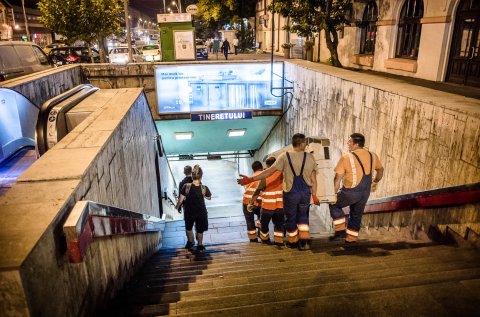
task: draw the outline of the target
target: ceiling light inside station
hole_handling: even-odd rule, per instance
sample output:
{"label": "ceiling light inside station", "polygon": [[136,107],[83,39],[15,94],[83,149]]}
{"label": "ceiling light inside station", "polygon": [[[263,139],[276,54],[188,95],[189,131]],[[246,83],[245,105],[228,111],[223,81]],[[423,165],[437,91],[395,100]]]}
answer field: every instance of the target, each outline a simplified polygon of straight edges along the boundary
{"label": "ceiling light inside station", "polygon": [[193,132],[175,132],[175,139],[178,140],[188,140],[192,139],[193,135]]}
{"label": "ceiling light inside station", "polygon": [[228,132],[228,136],[230,137],[234,137],[243,136],[245,134],[246,130],[247,129],[229,129]]}

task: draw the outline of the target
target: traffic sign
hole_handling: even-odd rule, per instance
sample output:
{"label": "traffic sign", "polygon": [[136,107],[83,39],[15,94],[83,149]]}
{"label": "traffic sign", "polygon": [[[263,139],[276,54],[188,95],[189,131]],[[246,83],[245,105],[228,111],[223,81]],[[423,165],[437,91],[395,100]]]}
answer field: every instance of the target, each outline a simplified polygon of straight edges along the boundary
{"label": "traffic sign", "polygon": [[191,13],[193,15],[197,15],[198,13],[198,7],[196,5],[192,4],[192,5],[187,6],[186,11],[187,13]]}

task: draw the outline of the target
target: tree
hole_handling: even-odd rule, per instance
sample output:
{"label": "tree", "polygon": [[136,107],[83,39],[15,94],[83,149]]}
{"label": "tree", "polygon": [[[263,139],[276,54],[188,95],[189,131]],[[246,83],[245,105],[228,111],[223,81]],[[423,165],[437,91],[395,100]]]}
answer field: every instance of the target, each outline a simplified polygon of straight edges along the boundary
{"label": "tree", "polygon": [[212,28],[216,30],[220,29],[220,27],[226,24],[233,24],[244,18],[255,16],[255,12],[256,0],[199,0],[197,4],[199,11],[199,16]]}
{"label": "tree", "polygon": [[274,7],[270,6],[269,10],[272,11],[290,19],[292,25],[287,25],[286,29],[308,39],[313,38],[314,34],[323,30],[325,31],[326,43],[331,55],[332,64],[337,67],[343,67],[339,59],[337,50],[338,44],[338,39],[337,28],[346,23],[347,23],[347,16],[351,9],[352,5],[352,0],[275,0]]}
{"label": "tree", "polygon": [[89,46],[93,43],[98,41],[102,44],[105,37],[119,30],[122,19],[122,2],[118,0],[42,0],[38,3],[38,7],[42,14],[40,21],[48,28],[55,33],[62,34],[70,43],[79,40],[86,42]]}

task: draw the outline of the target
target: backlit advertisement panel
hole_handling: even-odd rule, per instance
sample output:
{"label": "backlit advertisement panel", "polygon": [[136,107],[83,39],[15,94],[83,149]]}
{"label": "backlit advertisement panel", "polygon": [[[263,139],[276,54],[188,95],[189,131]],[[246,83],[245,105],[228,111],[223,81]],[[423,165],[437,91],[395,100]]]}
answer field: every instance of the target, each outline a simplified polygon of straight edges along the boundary
{"label": "backlit advertisement panel", "polygon": [[[214,111],[224,111],[244,109],[253,110],[282,109],[281,97],[273,96],[270,92],[270,63],[229,63],[224,64],[182,65],[156,66],[155,73],[158,107],[160,114],[165,113]],[[274,63],[274,74],[282,75],[282,63]],[[275,76],[274,86],[278,87],[282,86],[280,77]],[[280,89],[273,92],[280,95]]]}

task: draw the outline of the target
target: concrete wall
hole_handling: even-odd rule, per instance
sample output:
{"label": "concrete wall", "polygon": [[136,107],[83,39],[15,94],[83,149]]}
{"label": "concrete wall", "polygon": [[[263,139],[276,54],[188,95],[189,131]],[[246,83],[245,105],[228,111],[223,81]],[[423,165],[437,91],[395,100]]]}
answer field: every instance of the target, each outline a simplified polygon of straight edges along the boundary
{"label": "concrete wall", "polygon": [[46,101],[78,85],[85,83],[81,67],[77,65],[71,65],[44,71],[6,81],[1,83],[2,87],[12,88],[21,93],[31,100],[35,105],[40,106]]}
{"label": "concrete wall", "polygon": [[357,73],[327,66],[300,61],[286,63],[286,78],[294,82],[295,89],[293,104],[291,108],[263,146],[256,154],[255,159],[259,159],[289,143],[292,135],[299,132],[309,135],[324,135],[331,139],[333,148],[332,159],[336,162],[347,149],[346,144],[349,135],[354,132],[363,133],[366,137],[366,146],[379,155],[385,167],[385,175],[374,197],[382,197],[449,186],[480,182],[480,101],[412,85],[395,80]]}
{"label": "concrete wall", "polygon": [[65,239],[62,232],[63,223],[76,201],[89,199],[143,213],[159,216],[159,205],[154,168],[155,153],[153,139],[156,131],[145,96],[140,89],[121,89],[92,95],[93,101],[102,105],[56,146],[37,161],[18,179],[18,183],[0,199],[0,207],[2,218],[0,225],[0,291],[0,316],[90,316],[94,307],[103,303],[129,276],[145,257],[157,249],[160,237],[158,233],[141,234],[133,236],[118,236],[95,240],[88,250],[85,260],[79,264],[69,264],[66,254]]}

